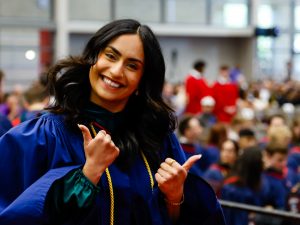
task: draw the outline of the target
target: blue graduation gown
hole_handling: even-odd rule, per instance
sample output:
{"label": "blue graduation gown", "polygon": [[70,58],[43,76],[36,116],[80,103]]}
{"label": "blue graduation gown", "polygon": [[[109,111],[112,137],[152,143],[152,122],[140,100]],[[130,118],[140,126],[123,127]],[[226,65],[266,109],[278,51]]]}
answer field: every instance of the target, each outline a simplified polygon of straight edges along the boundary
{"label": "blue graduation gown", "polygon": [[[47,194],[53,182],[63,177],[70,172],[82,166],[85,162],[82,136],[80,132],[71,131],[66,125],[63,116],[47,113],[38,118],[27,121],[12,129],[0,138],[0,177],[1,181],[0,190],[0,225],[6,225],[23,224],[21,225],[49,224],[46,201]],[[136,161],[132,168],[127,172],[122,171],[113,163],[109,168],[113,183],[115,202],[115,224],[131,225],[133,217],[135,224],[170,224],[163,198],[155,182],[154,191],[151,190],[149,176],[142,159]],[[196,175],[189,174],[184,187],[185,200],[181,208],[180,224],[193,224],[220,225],[225,224],[221,208],[213,191],[207,183]],[[65,224],[84,224],[89,225],[96,224],[103,225],[109,224],[109,194],[106,176],[102,176],[100,182],[100,191],[92,208],[85,212],[73,215]],[[171,157],[182,164],[186,160],[183,152],[174,134],[169,134],[161,153],[163,161],[165,157]]]}
{"label": "blue graduation gown", "polygon": [[186,158],[188,158],[194,155],[200,154],[202,155],[201,160],[199,160],[191,167],[191,171],[192,171],[200,176],[202,176],[204,169],[206,165],[206,157],[204,148],[201,145],[192,143],[180,143],[181,146],[184,152]]}
{"label": "blue graduation gown", "polygon": [[203,178],[211,185],[218,197],[219,195],[220,197],[220,191],[223,185],[224,180],[225,178],[225,174],[227,175],[229,171],[229,168],[227,168],[219,163],[215,163],[217,164],[212,164],[208,170],[203,174]]}
{"label": "blue graduation gown", "polygon": [[[260,194],[255,192],[249,188],[247,187],[240,187],[233,183],[227,183],[222,187],[221,192],[221,199],[236,202],[252,205],[260,206],[261,205],[260,200]],[[225,209],[224,210],[224,214],[228,225],[248,225],[249,223],[248,212],[243,210],[227,208]]]}
{"label": "blue graduation gown", "polygon": [[262,177],[263,184],[262,197],[263,201],[263,205],[270,205],[277,209],[285,210],[286,202],[288,193],[288,189],[285,185],[285,178],[284,178],[282,173],[276,171],[270,168],[264,171]]}

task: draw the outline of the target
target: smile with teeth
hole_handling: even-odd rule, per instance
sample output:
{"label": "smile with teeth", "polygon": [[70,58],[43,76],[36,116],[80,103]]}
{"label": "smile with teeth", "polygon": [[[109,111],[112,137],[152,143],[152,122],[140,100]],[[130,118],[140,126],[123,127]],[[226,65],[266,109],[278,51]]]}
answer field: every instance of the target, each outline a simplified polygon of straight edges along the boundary
{"label": "smile with teeth", "polygon": [[103,79],[104,83],[110,86],[111,87],[115,88],[119,88],[121,85],[111,80],[106,77],[103,77]]}

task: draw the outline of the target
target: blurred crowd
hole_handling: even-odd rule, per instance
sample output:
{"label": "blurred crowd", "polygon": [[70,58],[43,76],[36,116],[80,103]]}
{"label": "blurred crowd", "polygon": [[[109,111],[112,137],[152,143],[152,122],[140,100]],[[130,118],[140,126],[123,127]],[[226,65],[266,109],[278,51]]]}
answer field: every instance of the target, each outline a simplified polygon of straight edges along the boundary
{"label": "blurred crowd", "polygon": [[[185,81],[180,84],[173,84],[166,81],[164,96],[169,105],[174,109],[179,121],[177,132],[182,147],[187,157],[196,154],[201,154],[203,158],[190,170],[205,179],[213,188],[220,199],[273,209],[289,211],[296,213],[300,213],[300,85],[298,81],[287,80],[283,82],[268,80],[248,82],[238,66],[231,68],[226,65],[220,65],[217,79],[213,82],[209,82],[205,74],[205,62],[197,61],[192,69],[186,76]],[[268,224],[293,224],[292,222],[279,218],[269,218],[269,217],[228,208],[224,208],[227,223],[232,225],[255,224],[259,225]]]}
{"label": "blurred crowd", "polygon": [[47,88],[47,81],[46,74],[42,73],[37,80],[33,81],[31,85],[27,88],[24,88],[22,85],[18,84],[14,86],[13,90],[7,93],[3,93],[4,79],[5,73],[0,70],[0,136],[4,134],[8,130],[12,127],[16,126],[22,122],[31,119],[35,118],[39,116],[46,111],[45,109],[49,103],[50,99],[49,92]]}
{"label": "blurred crowd", "polygon": [[[185,77],[182,83],[165,82],[163,97],[176,114],[178,118],[178,126],[176,134],[187,157],[196,154],[201,154],[202,158],[192,168],[190,172],[200,175],[210,184],[219,198],[236,202],[299,213],[300,207],[300,83],[292,80],[280,82],[271,79],[260,81],[248,82],[238,65],[232,68],[227,65],[220,65],[219,74],[214,82],[208,81],[205,71],[206,62],[199,60]],[[49,105],[50,98],[47,88],[46,75],[42,74],[27,89],[17,86],[9,93],[3,93],[3,83],[4,73],[0,70],[0,136],[4,134],[7,130],[27,120],[38,117],[45,112],[45,108]],[[252,224],[292,224],[280,218],[268,219],[264,216],[250,214],[245,211],[236,211],[225,207],[224,212],[229,225]]]}

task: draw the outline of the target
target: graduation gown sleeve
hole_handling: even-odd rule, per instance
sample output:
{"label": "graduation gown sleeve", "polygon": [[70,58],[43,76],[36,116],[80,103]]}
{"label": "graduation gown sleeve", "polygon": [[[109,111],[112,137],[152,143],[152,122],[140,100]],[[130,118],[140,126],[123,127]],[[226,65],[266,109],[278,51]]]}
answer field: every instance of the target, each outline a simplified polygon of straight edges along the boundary
{"label": "graduation gown sleeve", "polygon": [[0,175],[2,183],[0,186],[0,224],[3,225],[7,224],[11,225],[16,224],[45,224],[47,219],[44,213],[44,206],[45,198],[50,187],[54,181],[64,176],[70,171],[82,165],[84,161],[84,156],[82,144],[82,137],[69,131],[63,122],[62,116],[47,114],[39,118],[27,121],[12,129],[0,138]]}
{"label": "graduation gown sleeve", "polygon": [[90,181],[86,178],[82,172],[81,168],[74,170],[69,173],[61,179],[55,181],[51,187],[48,193],[46,200],[47,209],[49,214],[49,219],[51,224],[61,224],[75,213],[80,213],[80,210],[88,210],[95,201],[96,197],[100,190],[100,188],[96,186]]}

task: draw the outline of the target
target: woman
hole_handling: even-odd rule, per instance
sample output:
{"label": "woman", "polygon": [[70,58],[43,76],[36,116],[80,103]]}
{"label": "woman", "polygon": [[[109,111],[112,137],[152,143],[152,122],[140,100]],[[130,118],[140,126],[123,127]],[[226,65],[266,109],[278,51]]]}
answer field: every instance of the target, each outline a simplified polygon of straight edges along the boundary
{"label": "woman", "polygon": [[203,174],[203,178],[210,184],[218,196],[220,195],[220,191],[223,185],[224,179],[226,179],[230,174],[232,169],[235,164],[239,154],[239,147],[237,142],[233,140],[229,139],[228,139],[224,141],[220,150],[220,160],[216,163],[212,164],[207,171]]}
{"label": "woman", "polygon": [[[262,206],[262,188],[261,179],[263,170],[262,151],[259,147],[255,146],[253,147],[247,147],[244,151],[238,158],[234,168],[231,175],[226,179],[225,178],[224,184],[221,190],[221,194],[220,199],[251,205]],[[235,225],[246,225],[251,224],[251,220],[253,219],[253,214],[245,211],[233,209],[225,209],[224,212],[228,224]]]}
{"label": "woman", "polygon": [[97,31],[87,44],[81,57],[63,60],[57,63],[49,72],[50,87],[55,97],[55,104],[49,107],[50,113],[24,123],[10,131],[0,139],[1,158],[0,163],[0,176],[4,183],[0,188],[1,205],[0,224],[154,224],[200,224],[224,224],[222,211],[211,189],[199,178],[188,173],[189,168],[200,158],[195,156],[186,161],[179,144],[173,133],[176,122],[172,110],[162,101],[162,92],[165,70],[164,61],[158,41],[150,29],[134,20],[118,20],[108,24]]}
{"label": "woman", "polygon": [[220,150],[222,146],[222,145],[228,138],[228,134],[227,129],[224,123],[215,123],[210,129],[208,135],[208,137],[205,148],[206,148],[206,155],[208,156],[206,162],[205,161],[206,166],[204,168],[205,171],[213,164],[218,162],[220,159]]}

